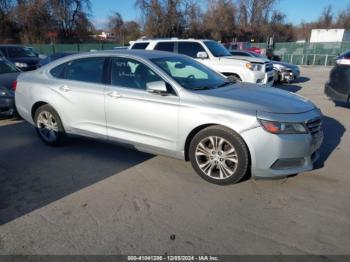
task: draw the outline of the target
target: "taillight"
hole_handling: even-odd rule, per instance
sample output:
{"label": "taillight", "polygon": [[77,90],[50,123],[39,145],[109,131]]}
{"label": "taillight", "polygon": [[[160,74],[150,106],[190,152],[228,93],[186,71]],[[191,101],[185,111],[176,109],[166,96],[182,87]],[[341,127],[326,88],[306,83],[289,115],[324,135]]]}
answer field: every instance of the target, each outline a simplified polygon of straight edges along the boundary
{"label": "taillight", "polygon": [[13,91],[16,91],[17,85],[17,80],[15,80],[14,82],[13,80],[12,87]]}

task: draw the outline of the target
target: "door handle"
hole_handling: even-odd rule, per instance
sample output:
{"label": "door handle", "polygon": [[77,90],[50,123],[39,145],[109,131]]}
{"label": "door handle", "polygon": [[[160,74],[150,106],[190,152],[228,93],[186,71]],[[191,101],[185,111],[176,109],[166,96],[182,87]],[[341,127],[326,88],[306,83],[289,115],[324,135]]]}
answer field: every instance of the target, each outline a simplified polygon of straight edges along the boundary
{"label": "door handle", "polygon": [[117,92],[116,91],[112,91],[112,92],[107,93],[108,96],[112,98],[120,98],[123,96],[121,95]]}
{"label": "door handle", "polygon": [[67,92],[72,91],[67,85],[62,85],[64,86],[60,86],[59,89],[59,90],[63,92]]}

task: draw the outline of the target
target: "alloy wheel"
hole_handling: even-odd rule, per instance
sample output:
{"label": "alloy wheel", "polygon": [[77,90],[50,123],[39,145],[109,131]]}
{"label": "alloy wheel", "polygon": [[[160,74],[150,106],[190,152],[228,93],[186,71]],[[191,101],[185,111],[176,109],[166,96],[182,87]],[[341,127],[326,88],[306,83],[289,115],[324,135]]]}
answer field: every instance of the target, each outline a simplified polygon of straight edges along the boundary
{"label": "alloy wheel", "polygon": [[58,136],[58,124],[54,116],[50,112],[46,111],[41,111],[37,118],[37,127],[40,134],[43,139],[48,142],[53,142],[57,140]]}
{"label": "alloy wheel", "polygon": [[195,155],[197,163],[202,172],[209,177],[215,179],[219,180],[226,179],[234,175],[237,169],[238,165],[238,157],[235,149],[231,143],[225,139],[221,137],[215,136],[209,136],[200,141],[197,146],[195,151]]}

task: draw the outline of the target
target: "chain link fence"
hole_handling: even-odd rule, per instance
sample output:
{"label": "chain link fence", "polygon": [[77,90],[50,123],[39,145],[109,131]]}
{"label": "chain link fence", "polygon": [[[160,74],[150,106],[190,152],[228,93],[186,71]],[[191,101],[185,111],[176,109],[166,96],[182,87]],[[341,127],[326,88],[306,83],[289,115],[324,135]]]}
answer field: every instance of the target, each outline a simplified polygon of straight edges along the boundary
{"label": "chain link fence", "polygon": [[95,43],[91,44],[50,44],[32,45],[38,52],[42,54],[49,55],[60,52],[87,52],[93,50],[110,50],[116,47],[120,46],[121,45],[110,43]]}
{"label": "chain link fence", "polygon": [[[319,65],[330,66],[335,64],[335,58],[340,54],[350,49],[350,42],[324,43],[301,43],[290,42],[286,43],[275,43],[274,48],[274,53],[281,57],[282,61],[300,65]],[[259,48],[265,48],[267,47],[266,43],[256,43],[252,45]]]}

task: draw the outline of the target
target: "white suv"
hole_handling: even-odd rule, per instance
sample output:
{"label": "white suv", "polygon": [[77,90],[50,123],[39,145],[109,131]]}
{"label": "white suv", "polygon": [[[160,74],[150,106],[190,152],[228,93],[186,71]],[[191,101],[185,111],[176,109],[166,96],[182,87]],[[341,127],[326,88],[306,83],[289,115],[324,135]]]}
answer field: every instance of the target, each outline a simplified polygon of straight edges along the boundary
{"label": "white suv", "polygon": [[189,56],[195,59],[216,71],[224,75],[231,80],[258,84],[272,86],[274,80],[273,73],[273,67],[271,63],[259,58],[247,57],[233,57],[225,47],[217,42],[212,40],[204,40],[188,39],[186,40],[175,38],[169,39],[143,39],[131,42],[129,48],[132,49],[155,50],[173,52]]}

